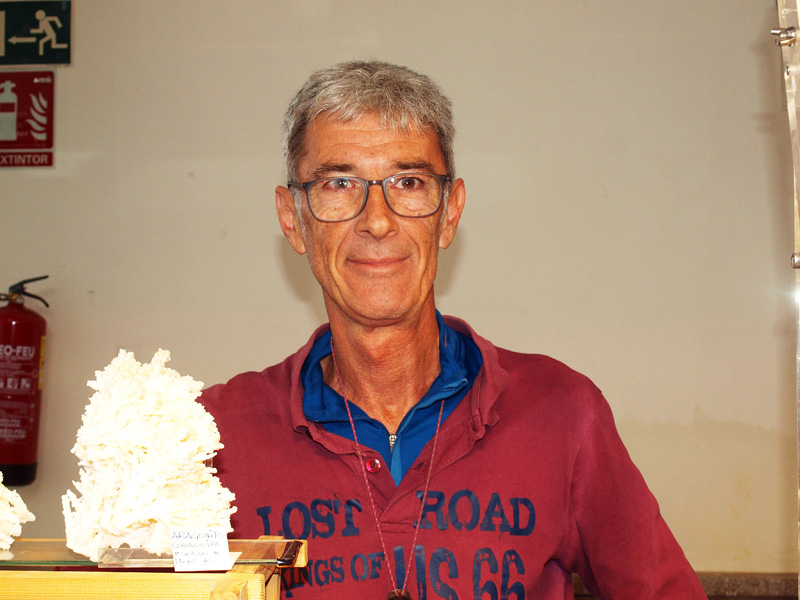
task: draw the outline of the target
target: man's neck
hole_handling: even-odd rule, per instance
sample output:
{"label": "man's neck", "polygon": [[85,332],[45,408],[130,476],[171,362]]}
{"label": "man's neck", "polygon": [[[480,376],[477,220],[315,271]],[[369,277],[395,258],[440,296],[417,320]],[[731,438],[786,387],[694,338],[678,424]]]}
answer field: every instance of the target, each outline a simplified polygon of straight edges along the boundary
{"label": "man's neck", "polygon": [[346,326],[331,319],[331,325],[335,356],[324,359],[322,365],[326,383],[362,409],[371,417],[383,423],[390,433],[395,433],[405,415],[428,390],[440,371],[439,352],[439,334],[435,311],[432,307],[413,322],[379,327],[367,327],[349,322]]}

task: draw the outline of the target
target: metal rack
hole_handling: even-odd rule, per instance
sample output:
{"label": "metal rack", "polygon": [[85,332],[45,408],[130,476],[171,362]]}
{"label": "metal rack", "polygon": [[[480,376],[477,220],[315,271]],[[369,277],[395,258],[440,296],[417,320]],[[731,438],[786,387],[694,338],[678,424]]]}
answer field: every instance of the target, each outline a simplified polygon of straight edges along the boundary
{"label": "metal rack", "polygon": [[[800,249],[800,205],[798,201],[800,181],[800,138],[798,130],[798,100],[798,93],[800,86],[798,69],[800,68],[800,25],[798,21],[797,0],[776,0],[780,27],[771,31],[780,47],[782,56],[793,162],[794,182],[793,188],[794,192],[794,250],[791,257],[791,264],[797,275],[795,287],[797,299],[800,303]],[[798,418],[798,454],[800,458],[800,315],[796,323],[797,340],[796,363]],[[800,503],[798,503],[798,538],[800,541]],[[800,501],[800,473],[798,473],[798,497]]]}

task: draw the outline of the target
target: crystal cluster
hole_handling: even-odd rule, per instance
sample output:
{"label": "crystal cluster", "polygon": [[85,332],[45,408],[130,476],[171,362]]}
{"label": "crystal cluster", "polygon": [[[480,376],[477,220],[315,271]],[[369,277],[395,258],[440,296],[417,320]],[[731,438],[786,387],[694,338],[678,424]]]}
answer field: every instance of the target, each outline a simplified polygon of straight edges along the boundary
{"label": "crystal cluster", "polygon": [[219,528],[231,532],[230,516],[237,509],[231,506],[235,496],[221,485],[209,461],[222,446],[218,430],[212,416],[196,400],[204,384],[166,367],[170,353],[160,349],[149,364],[139,364],[131,352],[121,350],[118,356],[88,384],[95,392],[85,410],[72,452],[79,458],[79,481],[72,482],[78,494],[69,489],[62,498],[67,544],[70,549],[97,562],[99,548],[144,548],[159,555],[170,548],[170,531],[177,529]]}
{"label": "crystal cluster", "polygon": [[7,488],[3,485],[3,475],[0,470],[0,560],[10,560],[13,556],[9,551],[15,537],[19,536],[21,532],[21,524],[35,520],[35,516],[29,511],[19,494],[15,491]]}

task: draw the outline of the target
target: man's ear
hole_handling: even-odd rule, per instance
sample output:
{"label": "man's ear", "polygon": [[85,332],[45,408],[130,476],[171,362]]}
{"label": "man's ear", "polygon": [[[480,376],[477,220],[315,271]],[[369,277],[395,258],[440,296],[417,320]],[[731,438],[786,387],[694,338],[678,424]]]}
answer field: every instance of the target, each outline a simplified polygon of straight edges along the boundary
{"label": "man's ear", "polygon": [[290,190],[283,186],[276,187],[276,209],[280,226],[286,238],[295,251],[301,254],[305,254],[306,250],[305,243],[303,236],[303,227],[301,223],[301,218],[296,212],[294,199]]}
{"label": "man's ear", "polygon": [[447,206],[442,216],[442,221],[439,239],[439,247],[443,249],[447,248],[453,241],[465,204],[465,186],[463,180],[459,178],[452,183]]}

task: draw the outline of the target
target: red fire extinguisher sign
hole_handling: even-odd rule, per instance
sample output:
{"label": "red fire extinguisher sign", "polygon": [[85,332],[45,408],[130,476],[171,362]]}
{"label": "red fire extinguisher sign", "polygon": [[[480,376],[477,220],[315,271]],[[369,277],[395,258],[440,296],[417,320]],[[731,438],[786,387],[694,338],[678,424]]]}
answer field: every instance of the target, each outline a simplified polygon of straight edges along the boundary
{"label": "red fire extinguisher sign", "polygon": [[0,71],[0,167],[40,167],[53,165],[54,98],[54,71]]}

